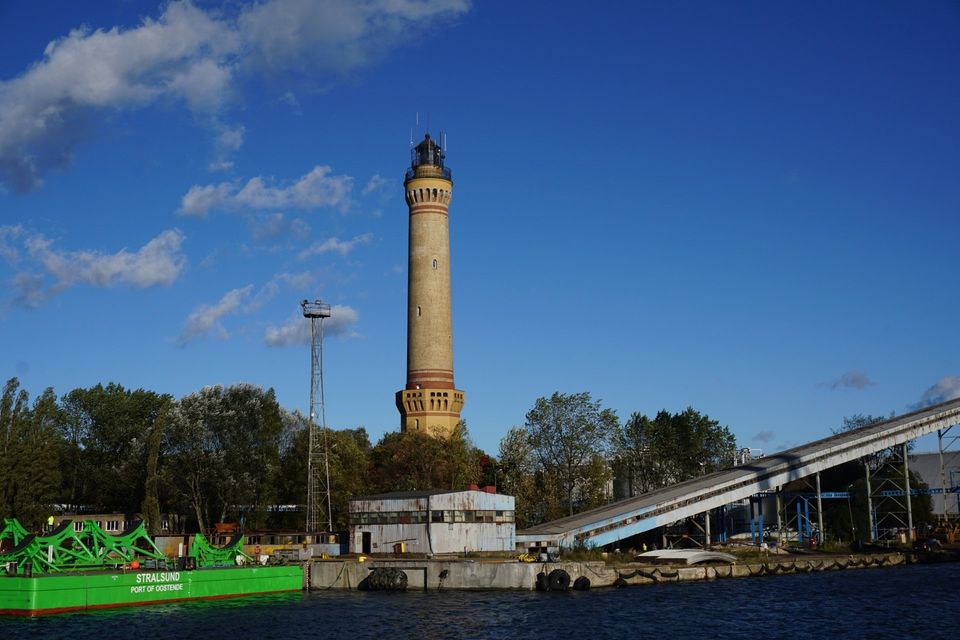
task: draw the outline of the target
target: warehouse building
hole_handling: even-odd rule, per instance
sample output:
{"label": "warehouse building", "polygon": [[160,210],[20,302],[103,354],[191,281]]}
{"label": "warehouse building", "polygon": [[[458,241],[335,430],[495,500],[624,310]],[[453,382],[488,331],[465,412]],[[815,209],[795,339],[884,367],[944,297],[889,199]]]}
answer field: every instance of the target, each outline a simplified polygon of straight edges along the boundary
{"label": "warehouse building", "polygon": [[466,490],[440,490],[397,492],[353,498],[350,503],[350,553],[418,553],[427,555],[470,552],[513,551],[515,546],[515,497],[496,493],[493,487],[476,488],[471,487]]}

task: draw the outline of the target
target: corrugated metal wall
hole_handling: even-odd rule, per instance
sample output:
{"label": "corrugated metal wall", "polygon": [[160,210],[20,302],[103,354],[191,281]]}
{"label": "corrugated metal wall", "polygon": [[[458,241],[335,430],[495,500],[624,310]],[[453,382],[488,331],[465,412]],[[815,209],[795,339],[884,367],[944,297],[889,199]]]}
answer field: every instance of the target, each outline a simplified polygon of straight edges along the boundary
{"label": "corrugated metal wall", "polygon": [[350,552],[355,553],[392,553],[402,544],[405,552],[429,554],[454,553],[481,551],[513,551],[515,547],[514,497],[477,491],[464,491],[437,494],[421,497],[359,499],[351,501]]}

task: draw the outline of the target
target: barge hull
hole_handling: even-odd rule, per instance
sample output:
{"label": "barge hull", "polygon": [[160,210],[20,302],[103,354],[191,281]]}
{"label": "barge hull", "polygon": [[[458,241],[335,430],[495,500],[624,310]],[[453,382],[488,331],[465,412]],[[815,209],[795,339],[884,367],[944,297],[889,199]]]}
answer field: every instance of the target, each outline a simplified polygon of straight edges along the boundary
{"label": "barge hull", "polygon": [[303,585],[303,569],[297,565],[288,566],[223,568],[188,571],[62,574],[29,577],[12,577],[0,578],[0,615],[34,616],[131,606],[139,606],[196,600],[221,599],[301,590]]}

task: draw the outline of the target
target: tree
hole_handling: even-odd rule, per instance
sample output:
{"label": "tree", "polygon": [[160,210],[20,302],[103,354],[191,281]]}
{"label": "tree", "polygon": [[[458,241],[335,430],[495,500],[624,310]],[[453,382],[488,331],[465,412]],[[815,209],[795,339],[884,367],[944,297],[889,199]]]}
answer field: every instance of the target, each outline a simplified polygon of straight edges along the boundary
{"label": "tree", "polygon": [[618,469],[618,474],[626,485],[627,489],[624,493],[629,496],[645,493],[663,485],[666,465],[655,448],[660,448],[660,439],[654,430],[661,424],[655,424],[647,416],[634,412],[614,437]]}
{"label": "tree", "polygon": [[19,381],[13,377],[6,383],[0,405],[0,511],[4,516],[17,518],[28,528],[38,530],[51,513],[57,497],[60,479],[58,424],[63,418],[54,391],[48,387],[36,400],[31,409],[27,392],[19,388]]}
{"label": "tree", "polygon": [[596,506],[598,496],[602,496],[610,474],[605,461],[610,448],[610,441],[620,424],[613,410],[601,408],[599,401],[592,401],[589,393],[563,394],[556,392],[549,398],[539,398],[526,416],[526,426],[530,447],[540,467],[560,492],[569,515],[573,515],[577,509]]}
{"label": "tree", "polygon": [[736,451],[736,441],[729,428],[690,407],[676,415],[662,409],[651,421],[647,416],[634,413],[615,437],[618,467],[625,476],[629,496],[645,493],[655,489],[719,470],[730,465]]}
{"label": "tree", "polygon": [[537,470],[537,463],[530,444],[529,434],[524,427],[512,427],[501,440],[499,445],[498,478],[501,492],[514,496],[516,502],[515,519],[517,527],[522,529],[540,521],[538,516],[539,506],[536,492],[535,477]]}
{"label": "tree", "polygon": [[76,506],[83,504],[100,510],[136,513],[142,508],[146,492],[148,452],[147,443],[156,418],[173,398],[141,389],[129,390],[115,383],[99,384],[88,389],[74,389],[62,399],[66,418],[60,426],[62,437],[68,442],[65,459],[68,502]]}
{"label": "tree", "polygon": [[154,421],[148,436],[147,445],[146,477],[145,484],[145,495],[141,511],[148,532],[156,535],[160,532],[161,513],[160,490],[160,458],[162,453],[164,432],[169,419],[170,407],[171,403],[167,403]]}
{"label": "tree", "polygon": [[228,387],[216,386],[208,387],[180,399],[170,413],[169,438],[168,443],[173,471],[182,491],[181,507],[193,512],[200,528],[205,531],[214,521],[224,522],[229,513],[249,521],[251,526],[260,526],[266,518],[265,507],[274,497],[274,482],[279,462],[279,445],[284,426],[274,392],[247,383]]}
{"label": "tree", "polygon": [[[342,531],[349,527],[349,502],[351,497],[367,493],[370,487],[368,475],[371,445],[366,430],[362,427],[354,429],[328,430],[327,441],[329,456],[331,503],[334,531]],[[309,442],[308,420],[298,412],[284,412],[284,421],[288,426],[281,453],[280,474],[277,481],[280,501],[289,504],[307,505],[307,465]],[[286,522],[287,526],[304,527],[304,513],[299,513],[296,522]]]}
{"label": "tree", "polygon": [[371,489],[379,491],[446,489],[456,489],[479,482],[481,475],[480,459],[483,454],[471,443],[465,422],[461,421],[450,437],[437,437],[414,431],[388,433],[371,449],[370,464]]}

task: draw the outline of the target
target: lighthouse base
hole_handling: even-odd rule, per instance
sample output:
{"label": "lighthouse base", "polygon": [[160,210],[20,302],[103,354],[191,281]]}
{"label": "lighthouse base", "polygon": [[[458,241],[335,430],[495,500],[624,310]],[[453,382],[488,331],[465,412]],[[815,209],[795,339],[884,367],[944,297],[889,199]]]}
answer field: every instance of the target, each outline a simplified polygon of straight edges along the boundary
{"label": "lighthouse base", "polygon": [[415,431],[438,437],[449,437],[456,430],[465,399],[463,390],[421,388],[417,389],[406,389],[396,392],[396,404],[401,416],[401,431]]}

